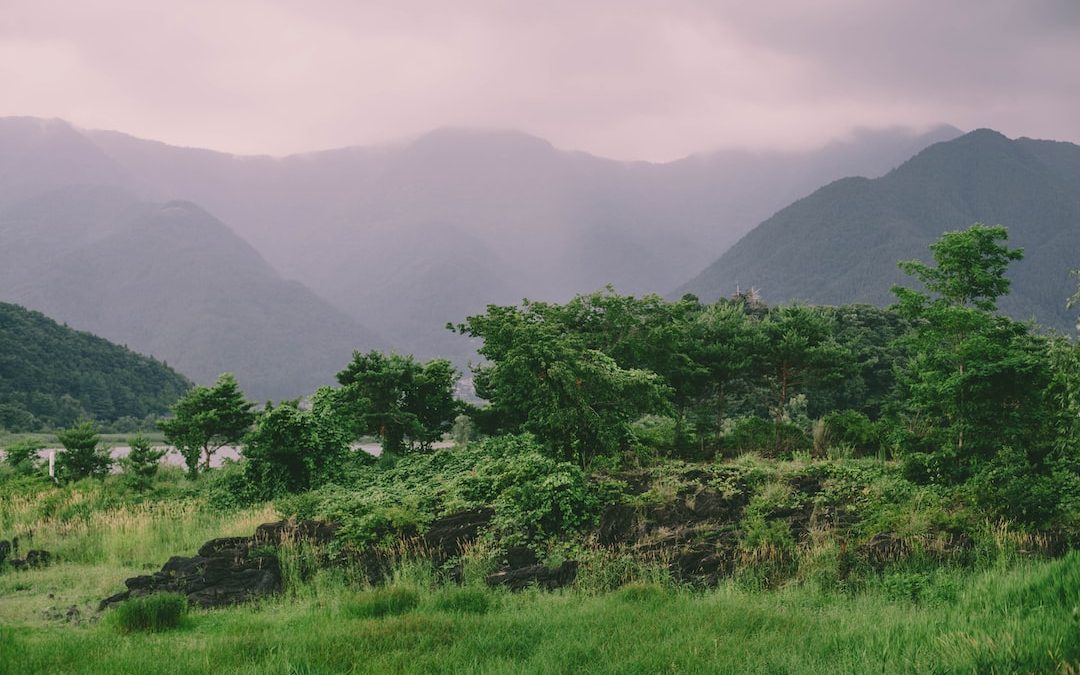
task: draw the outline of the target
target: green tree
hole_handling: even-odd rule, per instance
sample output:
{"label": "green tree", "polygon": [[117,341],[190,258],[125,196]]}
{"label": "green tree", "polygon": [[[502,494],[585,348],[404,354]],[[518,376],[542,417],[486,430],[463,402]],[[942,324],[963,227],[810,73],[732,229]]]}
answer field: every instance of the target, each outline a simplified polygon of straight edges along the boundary
{"label": "green tree", "polygon": [[24,475],[34,474],[40,469],[41,463],[40,452],[44,447],[40,442],[33,440],[23,440],[11,446],[4,451],[5,457],[4,461],[17,473]]}
{"label": "green tree", "polygon": [[575,461],[586,467],[596,455],[610,455],[629,448],[633,435],[630,425],[645,413],[668,412],[670,390],[656,374],[642,369],[620,367],[614,359],[598,349],[589,347],[583,333],[569,330],[554,306],[526,301],[521,308],[489,306],[486,314],[469,317],[458,329],[462,333],[485,340],[479,351],[490,363],[473,368],[477,394],[488,401],[502,421],[505,430],[522,429],[533,432],[557,458]]}
{"label": "green tree", "polygon": [[200,459],[204,470],[209,468],[212,456],[223,446],[239,444],[254,421],[253,405],[245,399],[233,375],[229,373],[223,373],[212,387],[198,386],[192,389],[171,407],[173,416],[158,423],[168,442],[177,448],[184,458],[189,473],[192,477],[198,474]]}
{"label": "green tree", "polygon": [[453,392],[459,375],[448,360],[437,359],[421,364],[412,357],[371,351],[365,354],[356,352],[348,366],[336,376],[343,389],[343,399],[348,402],[358,433],[379,435],[384,453],[399,453],[406,449],[427,449],[449,429],[458,411]]}
{"label": "green tree", "polygon": [[771,411],[777,422],[781,422],[793,397],[815,384],[832,383],[842,380],[849,371],[851,353],[834,340],[834,327],[829,317],[823,312],[815,308],[801,305],[792,305],[772,309],[761,322],[764,344],[759,359],[759,366],[767,379],[773,392]]}
{"label": "green tree", "polygon": [[57,436],[64,449],[57,458],[57,467],[58,475],[65,480],[76,480],[87,477],[101,478],[108,474],[112,461],[108,448],[101,446],[97,424],[91,421],[85,420],[75,426],[59,432]]}
{"label": "green tree", "polygon": [[128,478],[129,482],[140,489],[148,487],[157,473],[160,465],[160,461],[166,453],[165,449],[155,449],[149,440],[140,433],[129,439],[129,453],[120,462],[125,474]]}
{"label": "green tree", "polygon": [[247,461],[246,473],[262,497],[268,499],[286,493],[302,492],[333,481],[341,476],[350,457],[349,421],[345,416],[345,407],[340,390],[322,388],[314,395],[311,410],[302,410],[295,401],[281,403],[277,407],[269,405],[259,415],[253,428],[246,438],[243,453]]}
{"label": "green tree", "polygon": [[1021,259],[1022,252],[999,243],[1007,239],[1007,230],[1001,226],[990,228],[977,224],[967,230],[946,233],[931,248],[936,264],[934,268],[912,260],[900,263],[901,268],[916,276],[936,297],[908,288],[894,287],[898,311],[912,321],[914,328],[903,340],[910,356],[898,372],[900,417],[908,432],[908,450],[930,451],[931,456],[921,458],[927,478],[962,480],[1005,445],[1017,447],[1039,444],[1046,418],[1042,395],[1050,379],[1046,339],[1033,335],[1028,326],[994,314],[997,298],[1009,291],[1009,281],[1004,275],[1008,261]]}

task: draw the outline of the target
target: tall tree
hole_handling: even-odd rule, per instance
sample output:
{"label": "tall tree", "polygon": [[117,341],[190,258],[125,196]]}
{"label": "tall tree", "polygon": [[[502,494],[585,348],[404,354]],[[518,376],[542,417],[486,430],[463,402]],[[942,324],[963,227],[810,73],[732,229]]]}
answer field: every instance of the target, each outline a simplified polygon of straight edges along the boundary
{"label": "tall tree", "polygon": [[596,455],[613,453],[628,447],[633,436],[629,425],[643,414],[668,410],[669,389],[655,373],[642,369],[621,367],[612,357],[589,345],[589,336],[571,329],[561,318],[557,306],[526,301],[521,307],[490,306],[485,314],[470,317],[457,329],[462,333],[485,340],[479,351],[489,362],[474,369],[477,394],[488,401],[507,429],[523,428],[536,434],[557,458],[576,461],[586,467]]}
{"label": "tall tree", "polygon": [[914,448],[937,454],[934,472],[941,479],[961,479],[971,474],[976,465],[1005,445],[1037,444],[1040,426],[1046,421],[1041,401],[1050,376],[1044,339],[1033,334],[1028,326],[994,314],[998,297],[1008,292],[1007,262],[1021,259],[1023,252],[1000,243],[1007,239],[1007,229],[976,224],[966,231],[947,232],[931,248],[936,265],[932,267],[916,261],[900,262],[901,268],[917,277],[934,296],[910,288],[894,287],[898,310],[913,322],[914,328],[903,340],[911,355],[899,372],[901,419],[907,426]]}
{"label": "tall tree", "polygon": [[76,480],[87,477],[103,477],[108,474],[112,461],[108,449],[101,446],[97,425],[91,421],[85,420],[77,425],[58,433],[58,439],[65,449],[58,456],[57,468],[60,476],[67,480]]}
{"label": "tall tree", "polygon": [[406,449],[427,449],[449,429],[458,411],[453,392],[459,376],[448,360],[437,359],[421,364],[412,357],[371,351],[365,354],[356,352],[348,366],[336,376],[343,389],[342,396],[349,404],[359,433],[371,433],[380,436],[383,452],[398,453]]}
{"label": "tall tree", "polygon": [[223,373],[212,387],[199,386],[192,389],[172,407],[173,416],[158,423],[168,442],[176,447],[184,458],[189,474],[195,476],[199,473],[201,457],[203,470],[208,469],[213,455],[223,446],[239,444],[254,421],[253,404],[247,401],[231,373]]}

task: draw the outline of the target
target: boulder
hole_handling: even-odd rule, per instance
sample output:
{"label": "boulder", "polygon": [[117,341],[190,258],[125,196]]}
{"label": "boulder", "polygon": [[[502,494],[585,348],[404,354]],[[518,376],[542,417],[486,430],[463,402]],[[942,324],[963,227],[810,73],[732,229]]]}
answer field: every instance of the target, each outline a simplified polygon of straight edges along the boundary
{"label": "boulder", "polygon": [[192,605],[207,608],[239,604],[258,597],[278,593],[282,588],[282,574],[277,556],[262,552],[264,548],[280,546],[285,540],[303,540],[319,545],[330,542],[337,528],[337,524],[314,521],[280,521],[260,525],[252,537],[227,537],[210,540],[200,547],[195,557],[173,556],[156,573],[132,577],[125,581],[126,590],[103,600],[100,604],[101,609],[130,598],[163,592],[183,593]]}
{"label": "boulder", "polygon": [[502,586],[514,591],[519,591],[534,586],[548,590],[564,587],[572,583],[576,577],[578,566],[577,561],[566,561],[558,567],[552,568],[537,564],[513,570],[505,570],[494,573],[486,577],[486,583],[493,587]]}

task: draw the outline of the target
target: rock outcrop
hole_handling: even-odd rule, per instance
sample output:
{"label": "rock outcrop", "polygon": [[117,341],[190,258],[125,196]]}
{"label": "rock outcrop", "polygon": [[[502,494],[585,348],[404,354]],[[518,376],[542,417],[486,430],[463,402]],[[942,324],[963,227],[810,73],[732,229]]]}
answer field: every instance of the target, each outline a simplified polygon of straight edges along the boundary
{"label": "rock outcrop", "polygon": [[174,556],[156,573],[129,578],[124,582],[128,589],[103,600],[100,609],[131,598],[164,592],[183,593],[192,605],[205,608],[233,605],[280,592],[282,588],[282,573],[277,555],[270,550],[290,540],[319,545],[328,543],[332,538],[337,525],[315,521],[281,521],[260,525],[253,536],[217,538],[206,542],[193,557]]}

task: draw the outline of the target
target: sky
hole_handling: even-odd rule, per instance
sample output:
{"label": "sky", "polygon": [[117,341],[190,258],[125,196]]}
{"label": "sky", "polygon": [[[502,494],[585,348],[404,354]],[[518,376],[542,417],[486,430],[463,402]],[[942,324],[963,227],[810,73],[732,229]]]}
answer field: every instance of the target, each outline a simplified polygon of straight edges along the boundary
{"label": "sky", "polygon": [[1009,134],[1080,142],[1080,0],[771,0],[767,2],[676,0],[413,1],[305,0],[0,0],[0,114],[63,118],[83,128],[114,129],[171,143],[248,154],[283,154],[344,146],[389,143],[444,126],[511,128],[542,136],[558,146],[613,158],[664,161],[714,148],[805,149],[848,136],[855,128],[903,126],[921,129],[945,122],[967,130],[987,126]]}

